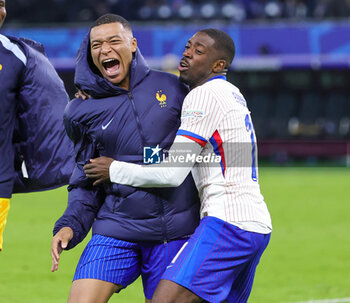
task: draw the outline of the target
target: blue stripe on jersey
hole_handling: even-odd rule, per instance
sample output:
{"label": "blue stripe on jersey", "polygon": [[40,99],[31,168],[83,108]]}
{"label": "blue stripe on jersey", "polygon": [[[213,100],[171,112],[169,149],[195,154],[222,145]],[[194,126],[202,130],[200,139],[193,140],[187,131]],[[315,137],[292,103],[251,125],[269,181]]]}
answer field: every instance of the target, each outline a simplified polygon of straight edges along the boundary
{"label": "blue stripe on jersey", "polygon": [[224,150],[223,152],[222,144],[222,140],[221,142],[217,142],[217,139],[221,140],[221,138],[218,132],[216,131],[213,136],[209,139],[209,142],[212,144],[214,153],[221,158],[220,164],[221,166],[223,176],[225,177],[225,172],[226,168]]}
{"label": "blue stripe on jersey", "polygon": [[180,135],[188,137],[191,139],[192,139],[204,147],[207,141],[206,139],[192,132],[185,130],[179,129],[176,134],[176,135]]}
{"label": "blue stripe on jersey", "polygon": [[217,75],[219,76],[215,76],[209,79],[207,82],[217,79],[221,79],[226,80],[227,79],[226,76],[222,75]]}
{"label": "blue stripe on jersey", "polygon": [[22,50],[18,47],[18,45],[12,42],[6,37],[2,35],[0,35],[0,42],[2,43],[3,47],[12,52],[19,60],[23,62],[24,65],[26,65],[27,61],[27,59],[25,55]]}

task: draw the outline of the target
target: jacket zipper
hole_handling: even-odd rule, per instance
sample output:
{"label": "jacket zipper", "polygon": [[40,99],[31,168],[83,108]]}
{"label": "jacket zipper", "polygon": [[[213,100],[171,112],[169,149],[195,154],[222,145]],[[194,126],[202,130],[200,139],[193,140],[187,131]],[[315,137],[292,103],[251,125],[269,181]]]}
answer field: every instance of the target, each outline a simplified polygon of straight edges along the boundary
{"label": "jacket zipper", "polygon": [[[133,96],[131,92],[128,92],[128,96],[132,106],[133,111],[136,121],[139,132],[141,138],[142,146],[144,147],[146,146],[146,142],[144,134],[142,129],[141,124],[136,108]],[[161,203],[159,203],[161,207],[161,214],[162,226],[164,237],[163,242],[166,244],[168,241],[167,233],[166,224],[164,216],[164,204],[162,201],[158,201]]]}
{"label": "jacket zipper", "polygon": [[139,132],[141,138],[142,146],[145,146],[145,137],[143,133],[143,131],[141,127],[141,123],[138,115],[137,112],[133,96],[131,92],[128,92],[128,96],[132,106],[133,111],[136,121]]}

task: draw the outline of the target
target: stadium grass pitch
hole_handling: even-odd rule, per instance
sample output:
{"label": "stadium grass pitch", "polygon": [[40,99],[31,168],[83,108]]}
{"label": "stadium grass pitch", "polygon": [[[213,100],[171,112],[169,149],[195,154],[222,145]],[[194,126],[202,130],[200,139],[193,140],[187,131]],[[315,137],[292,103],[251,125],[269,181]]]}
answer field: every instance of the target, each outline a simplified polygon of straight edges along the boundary
{"label": "stadium grass pitch", "polygon": [[[344,168],[272,168],[264,167],[259,170],[262,191],[272,216],[274,230],[268,247],[258,267],[255,281],[249,303],[281,303],[350,297],[350,218],[350,169]],[[11,207],[5,232],[4,248],[0,255],[0,303],[51,303],[66,302],[76,264],[88,239],[69,252],[63,252],[60,262],[58,272],[50,273],[51,262],[50,251],[53,224],[65,209],[67,197],[66,187],[46,192],[14,195],[11,201]],[[130,303],[144,302],[141,280],[139,279],[134,284],[113,297],[109,302]]]}

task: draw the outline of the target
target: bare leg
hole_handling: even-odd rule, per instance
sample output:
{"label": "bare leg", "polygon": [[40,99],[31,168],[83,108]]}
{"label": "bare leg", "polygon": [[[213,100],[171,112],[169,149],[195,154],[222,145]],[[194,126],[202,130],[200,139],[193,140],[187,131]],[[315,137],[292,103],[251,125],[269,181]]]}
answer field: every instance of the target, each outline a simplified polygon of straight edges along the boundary
{"label": "bare leg", "polygon": [[151,300],[146,298],[145,299],[145,303],[151,303]]}
{"label": "bare leg", "polygon": [[202,299],[186,288],[171,281],[167,280],[160,280],[160,281],[152,298],[152,303],[196,303],[203,302],[203,299]]}
{"label": "bare leg", "polygon": [[123,286],[100,280],[94,279],[81,279],[73,281],[68,301],[68,303],[106,303],[113,294],[116,291],[122,288]]}

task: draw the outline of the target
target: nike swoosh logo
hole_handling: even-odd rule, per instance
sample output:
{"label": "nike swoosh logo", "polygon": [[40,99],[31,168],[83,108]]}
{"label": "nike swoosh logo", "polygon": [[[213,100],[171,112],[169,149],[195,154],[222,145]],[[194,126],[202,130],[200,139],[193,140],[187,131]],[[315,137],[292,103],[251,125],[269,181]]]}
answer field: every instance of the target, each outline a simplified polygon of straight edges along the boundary
{"label": "nike swoosh logo", "polygon": [[172,263],[170,266],[169,264],[166,268],[166,269],[170,268],[174,266]]}
{"label": "nike swoosh logo", "polygon": [[104,130],[109,126],[112,121],[113,121],[114,117],[105,125],[102,125],[102,130]]}

